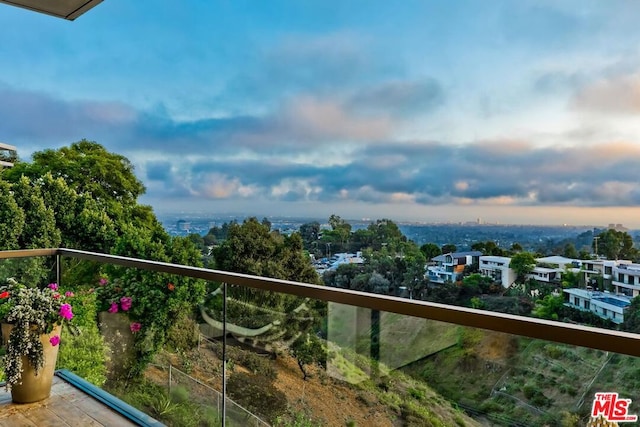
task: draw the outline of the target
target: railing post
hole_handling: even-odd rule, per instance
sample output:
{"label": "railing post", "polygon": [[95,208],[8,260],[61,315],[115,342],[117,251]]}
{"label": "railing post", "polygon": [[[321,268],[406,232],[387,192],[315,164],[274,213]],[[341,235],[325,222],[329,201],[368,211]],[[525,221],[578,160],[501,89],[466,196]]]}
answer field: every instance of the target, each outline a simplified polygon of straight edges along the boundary
{"label": "railing post", "polygon": [[223,363],[222,366],[222,427],[225,427],[226,423],[226,369],[227,359],[226,355],[227,331],[227,318],[226,314],[227,308],[227,283],[223,282],[223,314],[222,318],[223,322],[223,331],[222,354]]}
{"label": "railing post", "polygon": [[56,283],[60,286],[62,286],[61,279],[62,273],[61,256],[58,254],[56,254]]}
{"label": "railing post", "polygon": [[168,385],[169,396],[170,395],[171,395],[172,376],[172,366],[173,365],[169,364]]}

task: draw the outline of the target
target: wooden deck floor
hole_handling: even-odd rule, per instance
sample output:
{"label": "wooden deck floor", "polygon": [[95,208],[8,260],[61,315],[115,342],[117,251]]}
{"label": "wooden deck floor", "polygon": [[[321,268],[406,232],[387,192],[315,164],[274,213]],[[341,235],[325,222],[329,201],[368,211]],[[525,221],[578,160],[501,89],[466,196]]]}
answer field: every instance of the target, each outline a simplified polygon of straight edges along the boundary
{"label": "wooden deck floor", "polygon": [[102,426],[133,426],[137,425],[97,400],[55,375],[51,396],[40,402],[29,404],[15,404],[11,402],[10,392],[5,391],[4,387],[0,387],[0,427],[14,426],[37,427]]}

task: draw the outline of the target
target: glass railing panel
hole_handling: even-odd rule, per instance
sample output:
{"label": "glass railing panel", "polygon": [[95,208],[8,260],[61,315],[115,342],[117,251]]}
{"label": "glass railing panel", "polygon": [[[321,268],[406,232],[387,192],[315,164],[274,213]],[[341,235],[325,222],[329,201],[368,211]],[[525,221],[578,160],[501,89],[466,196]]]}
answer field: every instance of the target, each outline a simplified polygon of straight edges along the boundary
{"label": "glass railing panel", "polygon": [[[150,272],[136,267],[118,267],[73,259],[63,262],[61,286],[74,292],[74,313],[83,333],[79,337],[63,336],[58,366],[72,371],[169,425],[221,425],[224,412],[226,425],[335,426],[354,425],[442,425],[567,426],[602,425],[607,420],[623,425],[640,413],[640,358],[588,348],[589,342],[581,347],[365,308],[239,286],[248,280],[258,286],[290,286],[253,279],[229,277],[225,301],[220,283],[202,282],[175,274]],[[420,302],[358,295],[338,296],[320,290],[296,288],[296,292],[382,308],[391,306],[406,313],[436,313],[438,318],[469,324],[469,313],[458,311],[449,318]],[[116,374],[132,358],[127,352],[134,348],[133,365],[143,360],[141,376]],[[96,325],[99,317],[122,318],[113,335]],[[527,319],[523,334],[538,336],[544,325],[534,319]],[[187,290],[207,295],[202,306],[177,304],[191,298]],[[596,347],[612,339],[605,330],[592,341]],[[570,335],[552,333],[555,338],[575,342]],[[55,274],[55,265],[48,264],[47,276]],[[24,265],[16,264],[15,271],[29,271]],[[106,298],[111,291],[117,298],[114,302]],[[115,301],[118,313],[108,312]],[[186,313],[180,307],[199,307]],[[600,424],[590,418],[595,410]],[[0,261],[7,273],[10,263]],[[179,314],[189,314],[189,323]],[[213,276],[192,271],[191,275]],[[635,342],[622,340],[635,348]],[[160,323],[167,329],[158,332]]]}
{"label": "glass railing panel", "polygon": [[200,333],[201,320],[198,305],[211,286],[204,280],[128,267],[64,258],[61,281],[65,288],[74,290],[76,321],[82,332],[78,337],[63,336],[58,367],[70,370],[154,418],[168,425],[222,426],[222,362]]}
{"label": "glass railing panel", "polygon": [[[564,344],[347,305],[302,299],[260,291],[229,290],[227,325],[229,330],[228,351],[231,368],[227,371],[230,396],[251,389],[248,396],[237,396],[239,400],[248,399],[254,413],[277,425],[297,425],[302,419],[310,425],[436,425],[575,426],[590,425],[595,400],[596,413],[602,419],[617,421],[640,414],[640,358]],[[249,360],[259,354],[269,363],[259,368],[250,366]],[[276,369],[275,380],[267,381],[261,373]],[[316,309],[306,312],[294,310],[302,304]],[[315,319],[304,324],[297,319],[307,316]],[[236,333],[257,335],[250,337],[237,337]],[[287,402],[278,407],[278,396]]]}
{"label": "glass railing panel", "polygon": [[0,259],[0,280],[3,282],[8,279],[12,279],[19,283],[29,286],[45,286],[51,283],[56,282],[57,278],[56,273],[56,260],[54,256],[38,256],[40,257],[18,258]]}

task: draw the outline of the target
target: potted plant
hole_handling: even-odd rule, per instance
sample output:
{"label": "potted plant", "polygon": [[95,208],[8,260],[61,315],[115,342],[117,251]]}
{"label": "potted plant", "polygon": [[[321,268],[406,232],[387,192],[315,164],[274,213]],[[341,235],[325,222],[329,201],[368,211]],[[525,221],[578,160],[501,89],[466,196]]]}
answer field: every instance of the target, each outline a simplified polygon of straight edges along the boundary
{"label": "potted plant", "polygon": [[33,402],[47,398],[50,394],[53,375],[56,363],[62,325],[67,324],[73,318],[72,307],[68,300],[74,295],[69,292],[63,294],[59,292],[58,285],[53,283],[43,288],[25,286],[9,278],[5,286],[0,287],[0,319],[2,323],[2,336],[6,351],[3,360],[6,385],[11,388],[12,400],[18,403]]}

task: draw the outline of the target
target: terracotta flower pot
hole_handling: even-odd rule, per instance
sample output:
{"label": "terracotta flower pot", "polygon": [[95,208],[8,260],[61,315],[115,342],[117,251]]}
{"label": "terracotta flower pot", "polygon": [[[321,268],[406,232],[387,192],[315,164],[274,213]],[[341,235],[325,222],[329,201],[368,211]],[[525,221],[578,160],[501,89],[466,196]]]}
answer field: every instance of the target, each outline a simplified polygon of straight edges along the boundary
{"label": "terracotta flower pot", "polygon": [[[51,337],[61,334],[61,325],[56,325],[51,333],[41,335],[40,339],[43,345],[44,361],[44,365],[37,374],[26,356],[22,356],[23,370],[20,383],[11,386],[12,401],[16,403],[30,403],[42,400],[49,397],[51,390],[53,377],[57,360],[59,345],[53,346],[50,342]],[[9,335],[14,326],[11,324],[1,324],[4,345],[6,345]]]}

